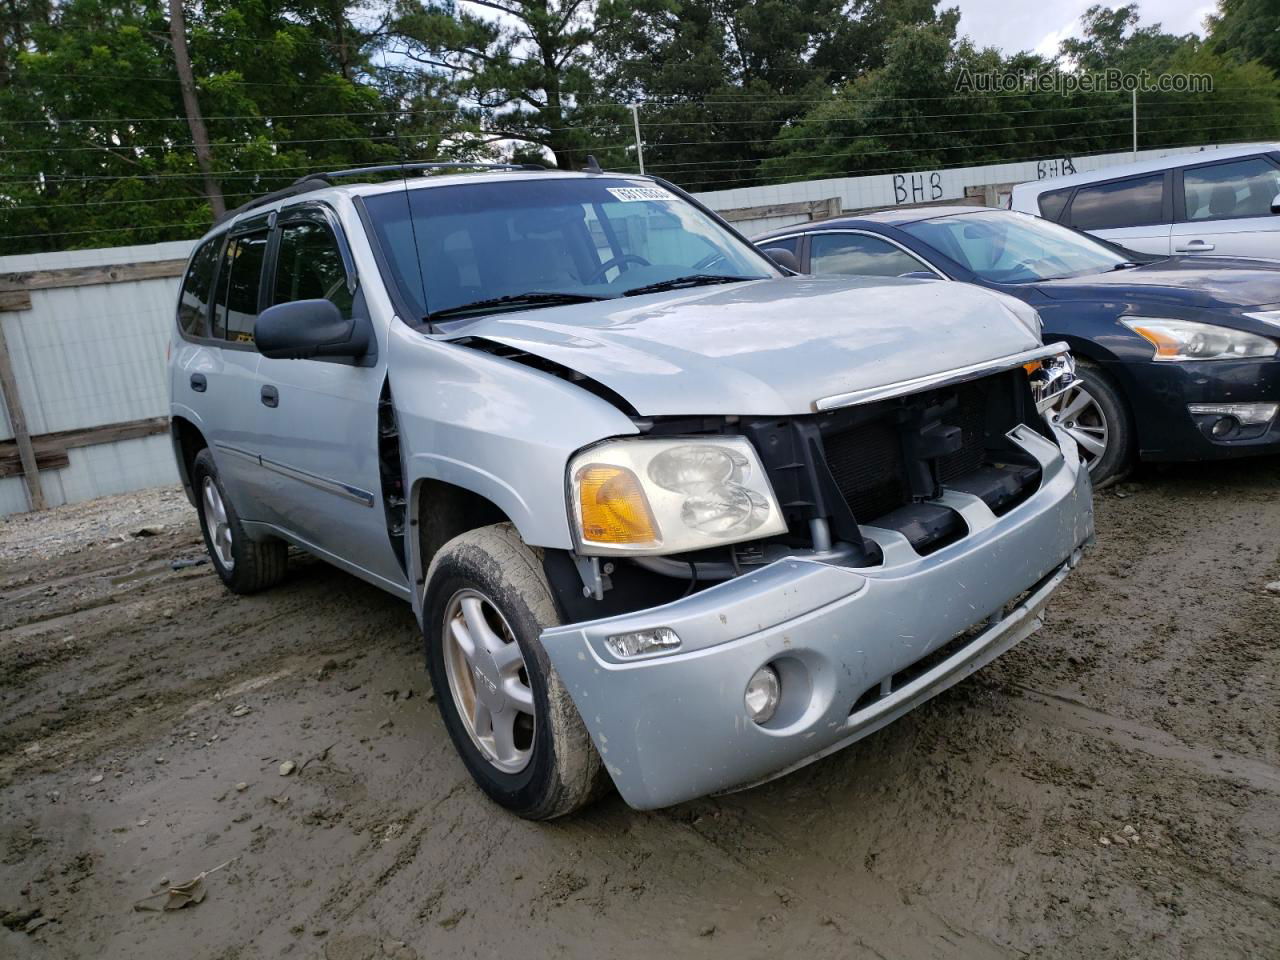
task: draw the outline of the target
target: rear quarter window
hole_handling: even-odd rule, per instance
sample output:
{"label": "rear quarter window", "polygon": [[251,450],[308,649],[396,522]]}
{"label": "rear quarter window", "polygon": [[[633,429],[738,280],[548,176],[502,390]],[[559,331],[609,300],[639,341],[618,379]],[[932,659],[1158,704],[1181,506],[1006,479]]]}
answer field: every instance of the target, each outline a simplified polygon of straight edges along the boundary
{"label": "rear quarter window", "polygon": [[222,237],[218,237],[205,242],[199,247],[192,259],[182,285],[177,313],[178,326],[184,337],[205,338],[209,336],[209,311],[214,271],[217,263]]}
{"label": "rear quarter window", "polygon": [[1071,188],[1044,192],[1038,199],[1038,206],[1041,217],[1054,222],[1059,222],[1067,202],[1071,194]]}

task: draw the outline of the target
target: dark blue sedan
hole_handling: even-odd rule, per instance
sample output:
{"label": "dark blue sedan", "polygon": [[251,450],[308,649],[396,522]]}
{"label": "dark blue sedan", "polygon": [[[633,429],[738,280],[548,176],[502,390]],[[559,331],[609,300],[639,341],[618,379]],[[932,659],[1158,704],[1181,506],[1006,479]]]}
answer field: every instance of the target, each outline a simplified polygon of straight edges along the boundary
{"label": "dark blue sedan", "polygon": [[1097,485],[1122,474],[1132,460],[1194,460],[1280,452],[1280,429],[1276,425],[1280,399],[1280,262],[1229,258],[1158,258],[1134,253],[1027,214],[977,207],[955,206],[894,210],[791,227],[756,238],[756,244],[780,261],[805,273],[912,277],[969,282],[1011,295],[1035,307],[1042,319],[1045,342],[1066,340],[1077,360],[1077,381],[1055,399],[1047,415],[1075,438]]}

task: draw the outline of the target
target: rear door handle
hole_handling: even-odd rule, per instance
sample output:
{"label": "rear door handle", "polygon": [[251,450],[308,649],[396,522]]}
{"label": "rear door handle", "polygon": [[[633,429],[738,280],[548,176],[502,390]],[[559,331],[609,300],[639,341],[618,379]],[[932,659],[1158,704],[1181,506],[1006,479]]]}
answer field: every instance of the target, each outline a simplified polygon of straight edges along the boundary
{"label": "rear door handle", "polygon": [[270,385],[265,385],[261,387],[260,396],[261,402],[266,406],[272,408],[278,407],[279,400],[277,387]]}
{"label": "rear door handle", "polygon": [[200,373],[195,373],[190,376],[190,386],[193,391],[202,393],[206,391],[207,387],[207,380],[205,375]]}
{"label": "rear door handle", "polygon": [[1175,252],[1188,253],[1209,252],[1215,250],[1215,245],[1201,240],[1194,240],[1189,242],[1184,246],[1175,248]]}

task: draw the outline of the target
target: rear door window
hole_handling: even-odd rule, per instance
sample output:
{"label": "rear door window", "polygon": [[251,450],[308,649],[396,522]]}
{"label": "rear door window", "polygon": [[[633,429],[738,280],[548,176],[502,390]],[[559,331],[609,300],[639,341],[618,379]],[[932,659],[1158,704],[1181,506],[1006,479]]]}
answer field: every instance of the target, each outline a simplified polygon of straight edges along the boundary
{"label": "rear door window", "polygon": [[1253,157],[1234,162],[1222,163],[1188,169],[1183,172],[1183,189],[1186,217],[1188,221],[1216,220],[1233,218],[1270,216],[1272,202],[1280,192],[1280,170],[1262,157]]}
{"label": "rear door window", "polygon": [[233,237],[228,241],[219,273],[218,284],[219,289],[214,316],[213,337],[240,343],[252,343],[254,324],[257,317],[262,271],[266,254],[268,233],[264,231]]}
{"label": "rear door window", "polygon": [[810,271],[815,274],[855,275],[896,277],[904,274],[928,270],[921,261],[885,240],[875,237],[857,234],[813,234],[810,238]]}
{"label": "rear door window", "polygon": [[1078,229],[1091,230],[1151,225],[1163,222],[1164,176],[1163,172],[1155,174],[1082,187],[1076,193],[1070,208],[1070,225]]}
{"label": "rear door window", "polygon": [[193,257],[183,283],[177,315],[178,324],[183,336],[206,339],[209,335],[209,304],[212,292],[213,278],[223,237],[219,236],[203,243]]}

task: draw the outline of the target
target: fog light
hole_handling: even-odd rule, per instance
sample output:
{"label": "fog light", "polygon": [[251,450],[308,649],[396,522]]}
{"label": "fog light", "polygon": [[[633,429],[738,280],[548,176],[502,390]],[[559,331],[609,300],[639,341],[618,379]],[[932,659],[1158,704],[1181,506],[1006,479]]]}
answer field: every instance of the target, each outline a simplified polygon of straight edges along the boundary
{"label": "fog light", "polygon": [[629,658],[652,653],[669,652],[678,648],[681,644],[681,640],[675,631],[665,627],[608,636],[605,641],[606,647],[618,658]]}
{"label": "fog light", "polygon": [[1239,422],[1235,417],[1227,416],[1219,419],[1214,423],[1211,429],[1211,433],[1214,438],[1224,439],[1236,432],[1239,426]]}
{"label": "fog light", "polygon": [[751,719],[758,724],[764,724],[774,716],[780,698],[780,682],[776,672],[771,666],[763,666],[753,674],[746,687],[744,698],[746,710]]}
{"label": "fog light", "polygon": [[[1189,404],[1188,409],[1192,415],[1216,415],[1226,418],[1233,418],[1241,425],[1255,425],[1268,423],[1275,418],[1277,412],[1280,408],[1280,403],[1273,401],[1265,402],[1208,404]],[[1216,435],[1217,423],[1213,429]]]}

